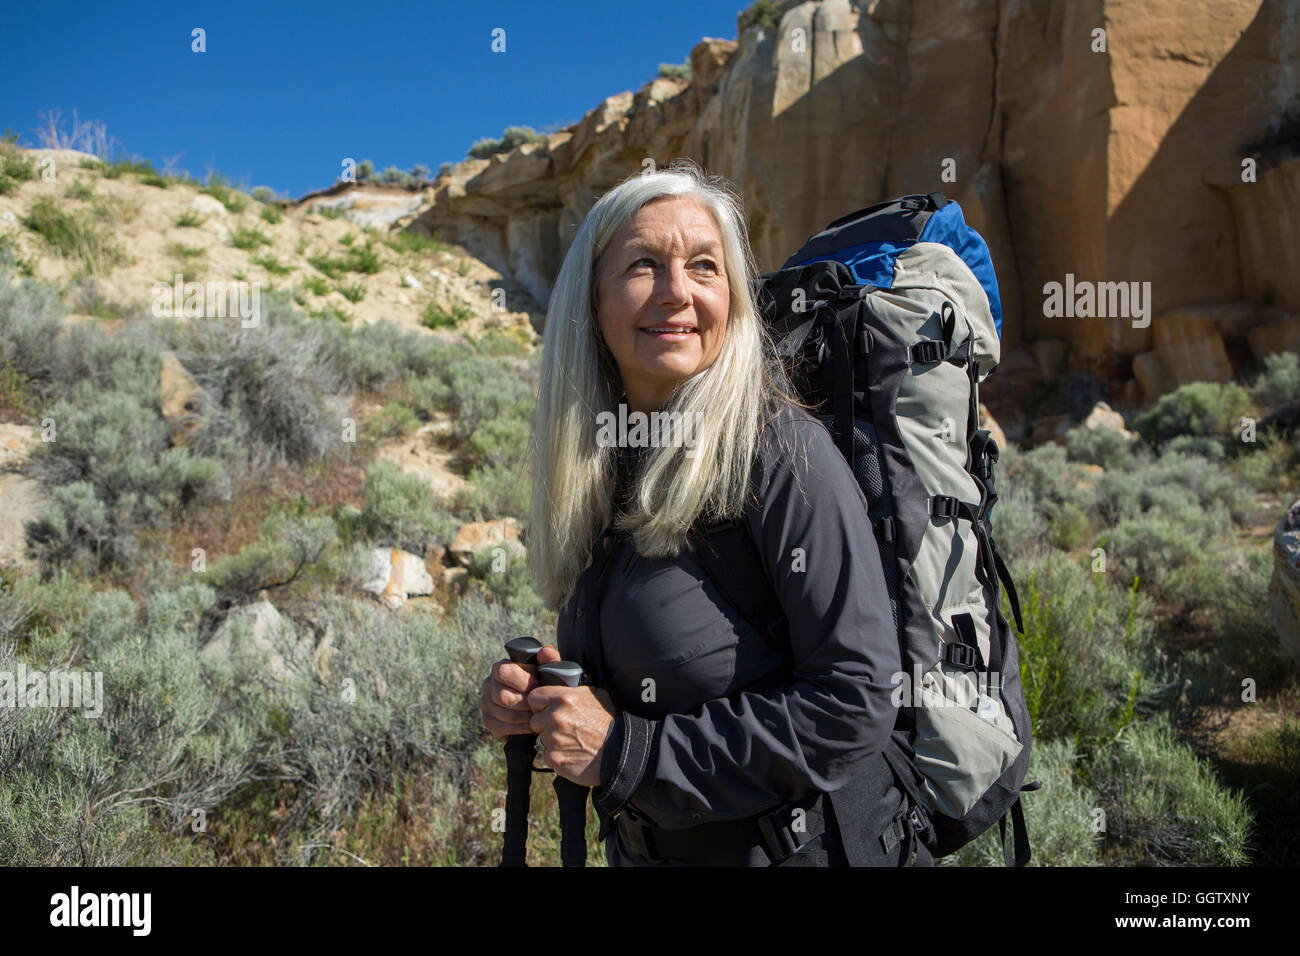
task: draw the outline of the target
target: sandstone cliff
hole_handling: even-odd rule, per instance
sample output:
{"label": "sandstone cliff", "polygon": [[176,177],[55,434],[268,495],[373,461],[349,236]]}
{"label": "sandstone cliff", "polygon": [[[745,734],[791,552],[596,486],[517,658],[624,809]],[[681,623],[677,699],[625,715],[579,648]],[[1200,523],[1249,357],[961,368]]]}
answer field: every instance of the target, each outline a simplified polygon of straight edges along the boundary
{"label": "sandstone cliff", "polygon": [[[1300,322],[1285,310],[1300,307],[1296,223],[1300,221],[1300,163],[1286,163],[1287,143],[1262,156],[1250,145],[1274,137],[1300,99],[1300,0],[1155,0],[900,0],[781,2],[779,29],[741,28],[738,41],[704,39],[691,51],[692,79],[662,79],[606,99],[570,129],[491,158],[458,163],[402,224],[456,241],[545,301],[576,226],[601,192],[644,166],[686,155],[737,183],[745,199],[759,268],[775,269],[805,238],[834,218],[890,195],[941,190],[958,199],[993,251],[1003,291],[1007,352],[1023,340],[1058,339],[1070,345],[1070,367],[1098,370],[1115,389],[1129,380],[1126,398],[1146,397],[1190,376],[1232,374],[1231,358],[1300,345]],[[1049,318],[1043,314],[1043,285],[1070,276],[1086,281],[1150,282],[1153,321],[1141,329],[1128,318]],[[1163,321],[1164,314],[1189,305],[1201,318]],[[1254,158],[1257,182],[1242,182],[1242,160]]]}

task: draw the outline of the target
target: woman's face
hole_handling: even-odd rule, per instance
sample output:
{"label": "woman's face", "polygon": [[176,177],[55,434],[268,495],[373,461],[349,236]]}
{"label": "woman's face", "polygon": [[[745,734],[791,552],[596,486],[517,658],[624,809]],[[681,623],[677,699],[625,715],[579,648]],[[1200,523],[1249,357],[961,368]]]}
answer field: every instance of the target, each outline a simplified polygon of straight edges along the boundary
{"label": "woman's face", "polygon": [[710,366],[720,352],[729,312],[729,286],[723,259],[722,236],[710,212],[692,198],[664,197],[647,202],[619,230],[599,260],[596,292],[597,324],[618,366],[631,411],[659,411],[675,385]]}

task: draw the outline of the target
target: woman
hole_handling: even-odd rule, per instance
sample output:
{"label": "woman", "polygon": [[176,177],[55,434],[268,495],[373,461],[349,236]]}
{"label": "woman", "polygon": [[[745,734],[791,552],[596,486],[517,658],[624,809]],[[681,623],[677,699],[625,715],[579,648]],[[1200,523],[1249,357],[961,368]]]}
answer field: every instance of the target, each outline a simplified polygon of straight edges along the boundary
{"label": "woman", "polygon": [[[539,660],[571,659],[583,664],[596,687],[539,687],[528,668],[500,661],[482,685],[483,724],[496,736],[537,732],[544,763],[565,778],[593,788],[609,865],[904,865],[915,849],[902,798],[880,754],[895,724],[891,677],[902,669],[883,571],[861,491],[826,428],[794,400],[751,296],[754,265],[739,201],[723,181],[680,162],[661,171],[633,176],[604,195],[585,218],[560,270],[548,315],[535,430],[534,482],[527,558],[546,600],[559,611],[558,648],[546,647]],[[696,554],[700,524],[737,517],[755,545],[764,573],[726,582],[730,595],[768,588],[785,618],[778,643],[744,621],[705,572]],[[606,447],[613,430],[598,425],[622,413],[675,413],[695,427],[652,447]]]}

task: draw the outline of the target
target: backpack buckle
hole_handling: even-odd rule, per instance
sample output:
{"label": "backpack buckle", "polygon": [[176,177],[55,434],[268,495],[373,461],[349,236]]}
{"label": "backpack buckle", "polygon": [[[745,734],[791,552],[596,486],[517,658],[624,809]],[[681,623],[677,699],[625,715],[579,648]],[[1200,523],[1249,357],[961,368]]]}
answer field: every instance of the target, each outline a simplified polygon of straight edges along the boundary
{"label": "backpack buckle", "polygon": [[930,512],[932,516],[950,518],[956,518],[959,514],[959,500],[951,496],[935,495],[930,498]]}
{"label": "backpack buckle", "polygon": [[944,645],[943,659],[953,666],[963,670],[976,670],[978,666],[978,649],[962,642],[949,642]]}
{"label": "backpack buckle", "polygon": [[895,537],[895,528],[892,516],[886,515],[877,520],[873,526],[877,536],[880,542],[886,544],[893,544]]}
{"label": "backpack buckle", "polygon": [[799,845],[791,831],[786,816],[789,806],[784,805],[759,818],[757,822],[758,828],[768,853],[774,863],[779,863],[795,853]]}
{"label": "backpack buckle", "polygon": [[941,340],[923,340],[908,347],[908,364],[934,364],[945,360],[948,354],[948,348],[947,343]]}

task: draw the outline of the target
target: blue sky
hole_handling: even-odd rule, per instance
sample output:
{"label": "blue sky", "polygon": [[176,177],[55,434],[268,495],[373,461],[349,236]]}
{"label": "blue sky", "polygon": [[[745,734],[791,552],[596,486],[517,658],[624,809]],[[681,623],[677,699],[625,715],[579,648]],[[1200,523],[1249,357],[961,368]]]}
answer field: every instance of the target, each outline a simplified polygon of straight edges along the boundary
{"label": "blue sky", "polygon": [[[74,107],[81,120],[102,120],[127,152],[161,163],[180,153],[175,166],[202,178],[213,168],[248,186],[267,185],[279,195],[297,196],[335,181],[343,158],[371,159],[378,169],[461,160],[475,139],[499,136],[507,125],[526,125],[542,130],[577,120],[606,96],[640,87],[663,62],[682,62],[702,36],[736,38],[736,17],[745,0],[657,0],[653,3],[519,2],[253,3],[166,3],[0,1],[0,129],[11,127],[31,146],[41,111],[58,107],[69,121]],[[206,30],[206,53],[191,52],[191,29]],[[505,29],[506,52],[491,52],[492,30]]]}

